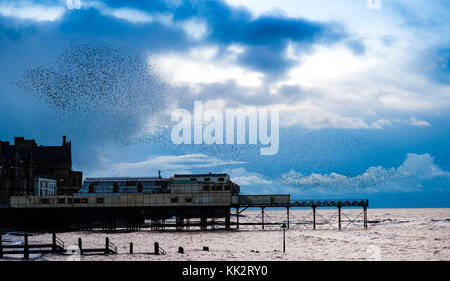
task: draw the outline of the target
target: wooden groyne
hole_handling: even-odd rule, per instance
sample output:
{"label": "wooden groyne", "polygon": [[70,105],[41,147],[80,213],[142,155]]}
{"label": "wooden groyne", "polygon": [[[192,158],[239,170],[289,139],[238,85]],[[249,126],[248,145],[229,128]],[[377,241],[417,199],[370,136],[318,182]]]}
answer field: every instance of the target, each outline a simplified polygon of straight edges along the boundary
{"label": "wooden groyne", "polygon": [[24,239],[23,244],[17,245],[5,245],[3,242],[3,238],[0,233],[0,258],[2,258],[6,255],[23,254],[23,259],[29,259],[30,254],[40,254],[57,253],[61,253],[65,252],[64,243],[62,240],[57,237],[55,233],[52,234],[52,243],[36,244],[29,244],[29,235],[24,233]]}
{"label": "wooden groyne", "polygon": [[84,248],[82,243],[82,239],[78,237],[78,246],[81,255],[90,254],[103,254],[107,255],[112,254],[116,254],[118,253],[117,248],[113,243],[112,244],[107,236],[105,239],[105,247],[103,248]]}

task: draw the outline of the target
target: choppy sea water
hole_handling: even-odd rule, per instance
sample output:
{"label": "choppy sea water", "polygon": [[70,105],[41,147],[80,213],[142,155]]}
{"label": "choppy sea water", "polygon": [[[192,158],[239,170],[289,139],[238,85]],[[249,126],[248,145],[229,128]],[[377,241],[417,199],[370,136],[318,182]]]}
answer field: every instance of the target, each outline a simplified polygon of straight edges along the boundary
{"label": "choppy sea water", "polygon": [[[342,218],[342,230],[338,230],[337,210],[329,209],[318,209],[316,217],[318,229],[312,230],[312,210],[296,209],[290,211],[290,227],[286,232],[286,252],[282,253],[283,233],[279,225],[266,225],[263,231],[260,226],[241,226],[238,230],[234,229],[230,231],[218,230],[202,231],[192,228],[188,231],[153,231],[146,229],[134,232],[121,231],[113,233],[107,233],[99,231],[58,233],[58,235],[70,249],[76,249],[78,238],[82,238],[84,247],[104,247],[106,236],[117,246],[119,254],[115,255],[80,255],[76,250],[70,255],[52,254],[32,257],[38,260],[197,260],[360,260],[450,260],[450,208],[438,209],[368,209],[368,230],[363,228],[361,209],[343,209]],[[265,223],[286,221],[286,210],[265,210]],[[240,222],[253,222],[262,221],[260,210],[250,210],[241,213],[245,216],[240,218]],[[51,240],[51,234],[37,233],[29,238],[31,244]],[[153,255],[154,242],[159,242],[160,247],[166,251],[166,255]],[[12,235],[6,235],[3,239],[8,239],[9,243],[21,243],[22,238]],[[133,242],[134,254],[129,254],[129,243]],[[178,254],[178,247],[184,247],[184,254]],[[209,247],[209,251],[203,251],[203,246]]]}

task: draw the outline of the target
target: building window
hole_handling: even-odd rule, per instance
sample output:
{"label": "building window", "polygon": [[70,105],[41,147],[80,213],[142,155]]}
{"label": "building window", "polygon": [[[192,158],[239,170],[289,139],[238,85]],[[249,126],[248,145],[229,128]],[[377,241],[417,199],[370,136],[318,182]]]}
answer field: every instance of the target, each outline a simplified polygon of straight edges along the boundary
{"label": "building window", "polygon": [[43,198],[41,201],[42,204],[49,204],[50,202],[49,198]]}
{"label": "building window", "polygon": [[209,191],[209,186],[207,185],[203,185],[203,191]]}
{"label": "building window", "polygon": [[137,182],[135,181],[127,181],[126,184],[127,188],[129,186],[136,186]]}
{"label": "building window", "polygon": [[210,178],[204,178],[205,183],[206,182],[210,182]]}
{"label": "building window", "polygon": [[65,198],[58,198],[58,204],[65,204]]}
{"label": "building window", "polygon": [[224,178],[218,178],[219,183],[220,182],[223,182],[224,180]]}
{"label": "building window", "polygon": [[177,197],[173,197],[172,199],[171,197],[171,203],[177,203],[178,202],[178,198]]}
{"label": "building window", "polygon": [[119,191],[119,187],[117,183],[114,183],[113,186],[113,191],[114,193],[118,193]]}
{"label": "building window", "polygon": [[143,191],[143,187],[142,183],[139,182],[137,186],[137,191],[138,193],[142,193]]}
{"label": "building window", "polygon": [[73,201],[74,204],[79,204],[80,203],[80,199],[79,198],[75,198]]}
{"label": "building window", "polygon": [[73,203],[73,199],[72,198],[68,198],[68,204],[72,204]]}
{"label": "building window", "polygon": [[103,204],[104,202],[104,198],[97,198],[97,204]]}
{"label": "building window", "polygon": [[94,193],[94,187],[93,183],[90,183],[89,186],[89,193]]}
{"label": "building window", "polygon": [[88,203],[88,198],[82,198],[81,201],[81,203],[86,204]]}
{"label": "building window", "polygon": [[225,191],[229,191],[230,189],[230,185],[225,185],[224,188]]}
{"label": "building window", "polygon": [[186,203],[192,203],[192,198],[190,197],[186,197],[185,200]]}

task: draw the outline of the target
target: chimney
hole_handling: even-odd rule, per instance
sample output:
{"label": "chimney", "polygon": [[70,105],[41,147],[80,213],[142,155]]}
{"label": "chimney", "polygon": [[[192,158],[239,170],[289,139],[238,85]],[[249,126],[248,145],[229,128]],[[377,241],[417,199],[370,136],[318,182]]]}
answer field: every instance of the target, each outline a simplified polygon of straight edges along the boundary
{"label": "chimney", "polygon": [[20,143],[24,141],[24,137],[14,137],[14,143],[15,145]]}

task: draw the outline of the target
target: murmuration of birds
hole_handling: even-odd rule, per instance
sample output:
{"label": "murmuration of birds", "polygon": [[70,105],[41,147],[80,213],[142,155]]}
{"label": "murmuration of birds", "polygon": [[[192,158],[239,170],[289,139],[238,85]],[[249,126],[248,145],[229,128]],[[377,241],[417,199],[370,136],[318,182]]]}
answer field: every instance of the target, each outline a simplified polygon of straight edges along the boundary
{"label": "murmuration of birds", "polygon": [[60,54],[50,63],[27,69],[16,83],[20,88],[44,101],[57,112],[62,122],[73,130],[81,131],[84,135],[93,137],[100,141],[124,144],[149,141],[158,141],[158,138],[150,137],[151,133],[146,134],[149,121],[164,111],[171,102],[172,96],[170,88],[159,76],[155,67],[148,61],[144,55],[131,55],[130,50],[105,45],[81,44],[67,49]]}

